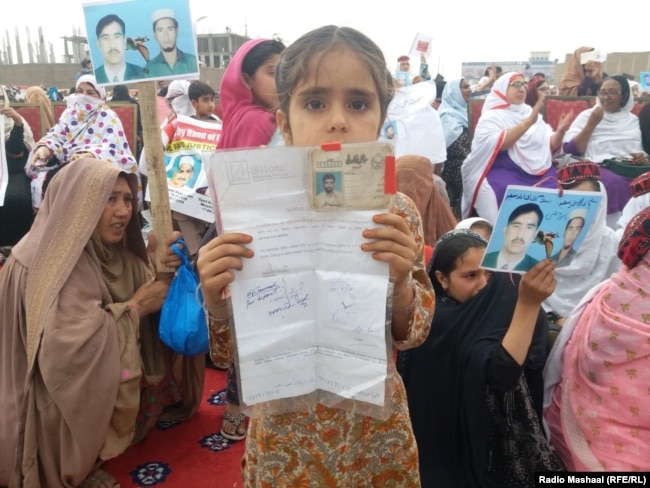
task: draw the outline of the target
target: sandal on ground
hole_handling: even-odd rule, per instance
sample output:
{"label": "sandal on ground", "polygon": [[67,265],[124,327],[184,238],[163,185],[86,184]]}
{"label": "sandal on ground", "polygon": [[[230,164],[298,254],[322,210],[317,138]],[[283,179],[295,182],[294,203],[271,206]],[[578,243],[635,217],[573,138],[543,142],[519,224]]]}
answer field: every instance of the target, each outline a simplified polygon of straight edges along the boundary
{"label": "sandal on ground", "polygon": [[241,424],[245,422],[247,418],[247,416],[241,413],[239,415],[235,415],[230,412],[226,411],[224,414],[224,421],[227,421],[235,427],[234,433],[227,433],[222,425],[221,434],[224,438],[234,441],[238,441],[243,439],[246,437],[246,433],[240,434],[237,433]]}

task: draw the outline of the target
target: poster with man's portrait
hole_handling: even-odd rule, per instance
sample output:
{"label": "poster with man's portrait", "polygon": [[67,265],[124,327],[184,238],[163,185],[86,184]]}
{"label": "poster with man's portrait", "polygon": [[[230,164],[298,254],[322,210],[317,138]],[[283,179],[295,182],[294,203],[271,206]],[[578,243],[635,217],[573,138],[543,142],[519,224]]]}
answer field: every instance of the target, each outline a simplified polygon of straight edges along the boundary
{"label": "poster with man's portrait", "polygon": [[158,0],[154,2],[148,2],[132,0],[114,0],[83,4],[87,37],[94,74],[100,85],[114,85],[152,79],[199,79],[199,70],[195,38],[190,11],[189,0]]}
{"label": "poster with man's portrait", "polygon": [[556,267],[568,266],[579,250],[593,223],[602,201],[602,195],[598,192],[565,190],[561,196],[557,190],[509,185],[506,190],[488,246],[481,266],[490,270],[510,272],[523,274],[542,260],[549,259],[555,262]]}

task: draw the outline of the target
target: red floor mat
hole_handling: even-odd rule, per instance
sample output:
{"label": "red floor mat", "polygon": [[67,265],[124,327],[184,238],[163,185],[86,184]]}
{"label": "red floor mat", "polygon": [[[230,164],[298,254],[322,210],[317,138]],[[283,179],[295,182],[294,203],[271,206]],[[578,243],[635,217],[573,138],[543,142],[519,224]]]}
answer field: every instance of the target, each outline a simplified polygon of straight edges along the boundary
{"label": "red floor mat", "polygon": [[204,398],[196,415],[190,420],[172,425],[160,424],[147,435],[143,441],[131,447],[122,455],[104,464],[103,468],[119,480],[122,488],[138,487],[183,488],[242,488],[240,464],[244,450],[245,440],[236,442],[229,441],[220,435],[220,429],[225,406],[225,394],[226,372],[207,369]]}

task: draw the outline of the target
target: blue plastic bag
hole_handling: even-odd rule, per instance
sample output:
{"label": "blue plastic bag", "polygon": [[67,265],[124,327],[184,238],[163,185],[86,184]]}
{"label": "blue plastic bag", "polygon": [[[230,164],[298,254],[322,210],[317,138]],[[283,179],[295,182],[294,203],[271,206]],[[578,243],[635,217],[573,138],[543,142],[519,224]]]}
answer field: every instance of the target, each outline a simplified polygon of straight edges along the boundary
{"label": "blue plastic bag", "polygon": [[[202,308],[203,299],[200,288],[198,291],[198,298],[195,294],[198,287],[199,281],[190,261],[187,246],[182,238],[176,241],[170,248],[180,257],[182,261],[172,282],[162,307],[159,328],[159,334],[162,341],[174,351],[183,355],[190,356],[207,353],[209,349],[208,329],[205,314]],[[183,244],[182,250],[178,244]]]}

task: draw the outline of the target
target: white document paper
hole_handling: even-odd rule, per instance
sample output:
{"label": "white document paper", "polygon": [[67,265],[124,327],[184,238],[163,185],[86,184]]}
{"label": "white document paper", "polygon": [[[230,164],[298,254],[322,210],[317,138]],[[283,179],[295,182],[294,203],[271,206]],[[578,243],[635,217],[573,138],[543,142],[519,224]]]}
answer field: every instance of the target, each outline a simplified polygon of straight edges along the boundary
{"label": "white document paper", "polygon": [[372,216],[385,210],[347,210],[320,212],[312,208],[313,174],[308,159],[309,148],[280,147],[261,149],[218,152],[212,155],[209,166],[210,191],[215,195],[215,211],[219,232],[245,232],[253,237],[249,248],[255,252],[253,259],[246,259],[230,288],[234,318],[242,401],[247,406],[319,392],[329,392],[340,397],[380,406],[384,405],[389,351],[386,327],[386,302],[389,285],[387,264],[373,260],[370,254],[361,251],[363,230],[374,226]]}
{"label": "white document paper", "polygon": [[607,58],[607,54],[600,50],[594,49],[594,50],[586,52],[581,53],[580,58],[580,63],[585,64],[590,61],[596,61],[601,63],[605,62]]}

